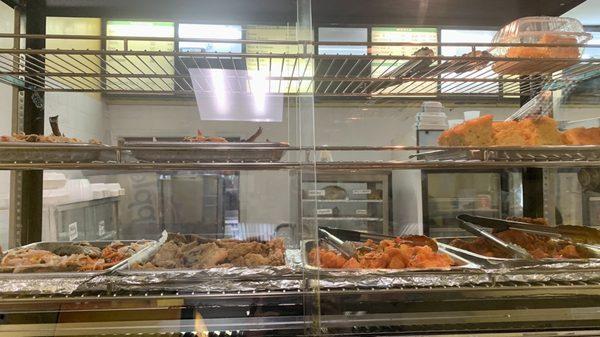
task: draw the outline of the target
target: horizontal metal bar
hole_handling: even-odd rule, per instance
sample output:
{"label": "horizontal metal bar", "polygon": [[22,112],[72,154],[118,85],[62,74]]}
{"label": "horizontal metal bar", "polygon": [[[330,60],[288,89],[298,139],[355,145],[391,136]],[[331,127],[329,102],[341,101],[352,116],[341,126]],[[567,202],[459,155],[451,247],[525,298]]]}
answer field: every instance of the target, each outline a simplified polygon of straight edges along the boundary
{"label": "horizontal metal bar", "polygon": [[[516,62],[520,61],[550,63],[573,62],[574,58],[537,58],[515,57],[504,57],[500,56],[481,58],[483,57],[461,56],[440,56],[384,55],[330,55],[303,53],[235,53],[163,51],[131,50],[79,50],[45,49],[41,50],[37,49],[0,49],[0,54],[48,55],[110,55],[133,56],[159,56],[200,57],[209,59],[226,58],[226,59],[247,57],[254,58],[271,58],[275,59],[284,58],[328,60],[416,60],[451,61],[473,62],[483,64],[497,61],[510,62]],[[575,59],[579,63],[600,64],[600,59]]]}
{"label": "horizontal metal bar", "polygon": [[583,44],[561,43],[495,43],[473,42],[410,42],[406,41],[390,42],[377,42],[371,41],[367,42],[345,41],[323,41],[301,40],[260,40],[201,38],[133,36],[105,36],[83,35],[45,34],[26,34],[0,33],[0,38],[51,39],[82,40],[92,40],[109,41],[113,40],[124,41],[146,41],[169,42],[194,42],[217,43],[261,44],[278,44],[295,45],[336,46],[452,46],[459,47],[463,46],[482,47],[509,47],[513,46],[542,47],[581,47],[600,48],[600,44]]}
{"label": "horizontal metal bar", "polygon": [[155,170],[273,170],[296,169],[312,169],[316,166],[317,170],[367,170],[390,169],[479,169],[502,168],[523,168],[527,167],[536,168],[563,168],[600,167],[600,161],[509,161],[505,162],[497,161],[477,161],[375,161],[353,162],[319,162],[315,163],[285,162],[245,163],[226,162],[222,163],[191,163],[187,162],[175,163],[0,163],[0,170],[85,170],[130,170],[134,171]]}

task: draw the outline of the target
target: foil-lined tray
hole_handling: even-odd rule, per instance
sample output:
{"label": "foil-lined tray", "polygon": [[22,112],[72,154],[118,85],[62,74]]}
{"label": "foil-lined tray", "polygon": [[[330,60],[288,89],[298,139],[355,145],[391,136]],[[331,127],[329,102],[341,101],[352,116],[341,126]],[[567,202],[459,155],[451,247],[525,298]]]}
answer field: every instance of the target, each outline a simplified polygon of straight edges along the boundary
{"label": "foil-lined tray", "polygon": [[561,145],[550,145],[546,146],[514,146],[474,147],[458,147],[456,148],[448,147],[438,150],[423,152],[411,155],[410,158],[414,158],[431,161],[463,161],[467,160],[484,161],[513,161],[517,162],[522,161],[595,161],[600,161],[600,146],[596,145],[575,146]]}
{"label": "foil-lined tray", "polygon": [[[147,291],[171,291],[204,292],[226,292],[262,290],[301,289],[303,284],[301,254],[299,249],[286,249],[285,256],[286,262],[283,266],[235,267],[224,268],[220,267],[201,269],[153,270],[121,269],[108,279],[112,291],[128,291],[132,292]],[[101,284],[105,281],[101,277],[85,285],[97,290],[93,283]],[[144,254],[150,259],[153,254]]]}
{"label": "foil-lined tray", "polygon": [[0,142],[0,163],[82,163],[103,162],[116,161],[116,152],[111,146],[97,144],[69,143],[41,143],[19,142]]}
{"label": "foil-lined tray", "polygon": [[[34,272],[14,273],[8,272],[0,273],[0,295],[17,294],[70,294],[74,292],[85,283],[99,277],[100,275],[113,273],[118,270],[126,268],[134,261],[144,254],[148,250],[156,245],[156,241],[146,240],[119,240],[122,242],[128,244],[141,241],[148,241],[148,245],[128,258],[123,260],[111,267],[104,270],[79,272],[75,271],[56,271],[49,268],[49,272]],[[61,245],[68,244],[68,242],[39,242],[23,246],[18,248],[41,249],[51,249],[52,245]],[[114,241],[89,241],[90,245],[100,248],[104,248]]]}
{"label": "foil-lined tray", "polygon": [[444,237],[442,238],[436,238],[437,243],[446,250],[452,252],[456,255],[461,256],[466,259],[473,261],[482,267],[504,269],[517,269],[526,267],[531,268],[546,268],[553,265],[568,266],[587,265],[591,263],[600,263],[600,258],[576,259],[569,259],[547,258],[535,260],[530,260],[514,258],[507,258],[489,257],[467,250],[455,247],[449,244],[451,241],[457,238],[464,239],[473,239],[476,237]]}
{"label": "foil-lined tray", "polygon": [[480,266],[473,262],[468,260],[465,258],[450,251],[445,250],[443,247],[439,247],[439,251],[449,255],[457,265],[447,268],[415,268],[393,269],[362,269],[356,270],[348,269],[326,268],[322,268],[312,265],[309,260],[308,255],[311,250],[316,247],[316,240],[307,240],[302,243],[302,252],[303,266],[305,270],[318,271],[320,276],[330,276],[339,277],[345,275],[349,277],[363,274],[377,276],[388,277],[401,276],[410,273],[416,273],[414,274],[433,272],[453,272],[465,270],[476,270],[480,269]]}
{"label": "foil-lined tray", "polygon": [[186,142],[128,142],[123,144],[122,151],[123,158],[127,161],[134,160],[144,162],[275,162],[280,161],[286,151],[290,146],[286,143],[256,143],[250,142],[244,143],[240,142],[222,143],[202,142],[204,143]]}
{"label": "foil-lined tray", "polygon": [[[83,241],[93,247],[99,248],[101,250],[114,242],[118,241],[124,244],[130,245],[134,243],[146,242],[146,246],[134,254],[111,267],[103,270],[94,271],[90,271],[91,274],[117,270],[126,267],[130,262],[128,261],[139,259],[147,250],[153,246],[156,242],[151,240],[102,240],[100,241]],[[7,254],[14,250],[24,249],[41,250],[52,251],[57,248],[71,245],[75,246],[78,242],[58,242],[42,241],[11,249],[5,253]],[[76,271],[62,270],[58,267],[50,265],[32,265],[32,270],[37,270],[30,272],[20,272],[17,274],[38,274],[43,273],[47,274],[62,273],[82,273]],[[3,277],[12,273],[11,271],[0,269],[0,277]]]}

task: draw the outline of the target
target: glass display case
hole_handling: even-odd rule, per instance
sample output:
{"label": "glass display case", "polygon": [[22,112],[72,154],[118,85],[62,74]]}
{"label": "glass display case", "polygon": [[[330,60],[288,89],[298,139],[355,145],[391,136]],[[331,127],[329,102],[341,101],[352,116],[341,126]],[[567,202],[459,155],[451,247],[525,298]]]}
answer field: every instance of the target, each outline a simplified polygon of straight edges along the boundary
{"label": "glass display case", "polygon": [[[248,0],[211,3],[204,1],[55,2],[1,1],[0,7],[0,64],[0,137],[0,244],[0,336],[22,336],[592,336],[600,334],[600,234],[594,230],[600,226],[600,143],[573,144],[577,122],[597,117],[597,107],[588,94],[581,105],[578,84],[593,87],[600,65],[585,34],[575,23],[567,33],[547,32],[539,45],[528,40],[500,44],[491,36],[518,17],[549,15],[557,17],[581,2],[545,1],[544,8],[515,1],[447,1],[453,6],[415,1],[332,2]],[[436,101],[455,129],[447,130],[448,121],[436,124],[435,133],[419,134],[413,120],[423,121],[422,101]],[[529,144],[525,141],[542,135],[521,126],[545,121],[560,143]],[[498,131],[505,127],[524,138],[523,144],[496,144]],[[478,144],[466,144],[464,133],[486,132]],[[462,144],[440,144],[452,138],[461,139]],[[518,112],[522,105],[530,109],[524,118]],[[476,110],[482,117],[463,118]]]}

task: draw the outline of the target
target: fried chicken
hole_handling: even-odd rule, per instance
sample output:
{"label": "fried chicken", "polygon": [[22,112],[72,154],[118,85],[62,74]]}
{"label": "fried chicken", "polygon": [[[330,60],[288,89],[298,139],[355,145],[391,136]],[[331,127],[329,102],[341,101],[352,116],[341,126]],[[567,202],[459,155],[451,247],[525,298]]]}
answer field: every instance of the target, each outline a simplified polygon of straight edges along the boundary
{"label": "fried chicken", "polygon": [[209,240],[200,236],[175,234],[170,233],[167,242],[162,246],[149,263],[134,266],[138,269],[199,269],[217,267],[223,268],[236,266],[241,267],[253,267],[269,265],[276,266],[285,265],[285,249],[283,240],[275,239],[265,243],[256,241],[243,241],[231,239],[215,240]]}
{"label": "fried chicken", "polygon": [[323,247],[310,250],[308,257],[310,263],[325,268],[362,269],[376,269],[433,268],[448,268],[456,263],[446,254],[437,252],[437,245],[435,241],[426,237],[416,236],[408,236],[406,237],[399,237],[393,240],[387,239],[377,243],[371,240],[364,242],[361,247],[357,247],[357,252],[356,256],[349,259],[344,258],[341,254]]}
{"label": "fried chicken", "polygon": [[77,271],[91,271],[104,270],[129,257],[145,246],[145,242],[136,243],[129,245],[116,241],[101,250],[85,242],[77,243],[66,243],[62,244],[52,243],[41,243],[37,245],[42,249],[36,249],[20,248],[9,250],[0,262],[0,269],[16,273],[25,272],[54,272]]}
{"label": "fried chicken", "polygon": [[[525,249],[531,254],[534,259],[554,258],[561,259],[574,259],[587,258],[586,254],[581,252],[577,251],[576,247],[569,242],[564,240],[553,240],[545,236],[532,234],[517,230],[507,230],[495,233],[497,237],[506,242],[518,245]],[[460,239],[453,240],[450,244],[455,247],[463,249],[482,255],[490,257],[507,258],[513,257],[511,255],[495,247],[491,242],[484,238],[477,238],[467,241]]]}
{"label": "fried chicken", "polygon": [[202,132],[199,130],[197,130],[197,135],[194,137],[186,137],[185,136],[184,141],[189,142],[211,142],[226,143],[228,142],[225,138],[221,137],[208,137],[204,136]]}

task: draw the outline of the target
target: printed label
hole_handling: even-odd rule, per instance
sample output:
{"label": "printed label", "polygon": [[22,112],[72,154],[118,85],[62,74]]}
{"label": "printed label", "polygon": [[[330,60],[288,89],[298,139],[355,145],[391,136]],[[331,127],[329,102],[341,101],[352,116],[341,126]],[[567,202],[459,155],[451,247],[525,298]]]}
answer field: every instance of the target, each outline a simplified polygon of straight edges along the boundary
{"label": "printed label", "polygon": [[105,234],[105,221],[103,220],[98,223],[98,235],[100,236],[104,236]]}
{"label": "printed label", "polygon": [[78,237],[77,221],[73,223],[69,224],[68,228],[69,234],[69,240],[72,241],[76,240]]}
{"label": "printed label", "polygon": [[353,190],[352,194],[353,193],[355,195],[360,195],[371,194],[371,190],[369,189],[361,189],[359,190]]}
{"label": "printed label", "polygon": [[367,214],[367,210],[366,210],[359,209],[355,211],[355,214],[358,215],[366,216]]}
{"label": "printed label", "polygon": [[331,215],[333,214],[333,210],[331,209],[318,209],[317,211],[317,215]]}
{"label": "printed label", "polygon": [[319,196],[324,196],[325,194],[325,190],[309,190],[308,192],[308,196],[312,197]]}

